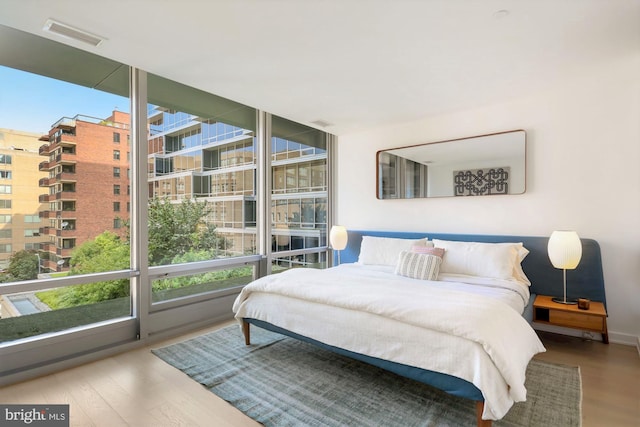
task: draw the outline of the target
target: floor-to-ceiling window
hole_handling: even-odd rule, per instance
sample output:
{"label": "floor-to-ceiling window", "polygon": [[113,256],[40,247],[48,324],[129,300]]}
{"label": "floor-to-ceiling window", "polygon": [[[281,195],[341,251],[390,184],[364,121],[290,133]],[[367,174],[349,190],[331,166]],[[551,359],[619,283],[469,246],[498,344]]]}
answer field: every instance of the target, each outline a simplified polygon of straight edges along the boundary
{"label": "floor-to-ceiling window", "polygon": [[326,245],[328,214],[328,179],[327,152],[328,140],[325,132],[276,116],[272,116],[270,142],[271,186],[270,205],[272,266],[273,272],[283,268],[302,267],[326,268],[326,253],[323,249]]}
{"label": "floor-to-ceiling window", "polygon": [[[187,296],[241,286],[252,280],[255,275],[253,265],[245,262],[256,259],[256,193],[255,184],[257,171],[256,152],[259,146],[256,140],[257,110],[241,104],[150,74],[148,81],[148,168],[147,172],[149,193],[148,230],[149,263],[151,267],[152,302],[175,301]],[[208,270],[191,274],[192,263],[199,263]]]}
{"label": "floor-to-ceiling window", "polygon": [[[331,140],[326,133],[178,83],[53,41],[0,26],[1,108],[13,115],[3,114],[0,128],[0,358],[0,384],[20,378],[20,372],[147,339],[168,335],[231,317],[231,304],[244,284],[270,271],[299,266],[326,267],[326,233],[330,200],[328,188],[328,155]],[[35,126],[39,112],[52,113],[43,126]],[[44,80],[56,90],[46,93]]]}
{"label": "floor-to-ceiling window", "polygon": [[[129,151],[128,80],[124,80],[105,91],[0,65],[0,83],[2,95],[0,134],[0,170],[0,209],[5,220],[0,224],[0,241],[7,250],[0,254],[0,283],[13,283],[0,296],[0,343],[41,334],[54,332],[117,318],[130,316],[130,259],[126,228],[128,213],[124,207],[130,205],[130,194],[113,189],[126,189],[129,184],[128,176],[114,171],[126,171],[129,167],[127,157],[114,154]],[[120,64],[108,61],[96,75],[120,74],[126,77],[128,70]],[[33,280],[47,284],[41,286],[29,284]]]}

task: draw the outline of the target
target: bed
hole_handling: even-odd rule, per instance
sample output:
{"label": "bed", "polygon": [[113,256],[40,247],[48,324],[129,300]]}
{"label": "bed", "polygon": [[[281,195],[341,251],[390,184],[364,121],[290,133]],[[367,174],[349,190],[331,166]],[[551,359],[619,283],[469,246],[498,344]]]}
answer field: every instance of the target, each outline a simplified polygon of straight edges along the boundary
{"label": "bed", "polygon": [[[295,269],[258,279],[245,287],[234,303],[233,310],[243,329],[246,343],[250,343],[250,324],[297,338],[434,386],[449,393],[476,401],[478,426],[491,425],[491,420],[501,419],[515,402],[527,399],[524,384],[525,371],[531,357],[545,350],[529,323],[532,317],[532,302],[536,294],[555,295],[561,288],[562,272],[553,268],[548,260],[546,248],[548,238],[525,236],[492,236],[370,231],[349,231],[349,244],[341,254],[342,265],[327,270]],[[579,267],[570,274],[569,298],[583,297],[605,302],[599,245],[593,240],[583,238],[583,257]],[[433,248],[444,248],[444,254]]]}

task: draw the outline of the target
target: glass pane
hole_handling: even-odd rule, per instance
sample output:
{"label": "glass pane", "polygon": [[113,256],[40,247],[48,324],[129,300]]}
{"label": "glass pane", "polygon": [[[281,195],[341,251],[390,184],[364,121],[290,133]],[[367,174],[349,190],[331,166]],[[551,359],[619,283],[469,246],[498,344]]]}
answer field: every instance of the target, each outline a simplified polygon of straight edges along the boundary
{"label": "glass pane", "polygon": [[61,331],[67,329],[116,318],[129,316],[131,312],[128,278],[117,281],[103,282],[65,287],[34,292],[10,294],[0,296],[0,310],[2,317],[0,321],[0,342],[10,341],[45,333]]}
{"label": "glass pane", "polygon": [[148,175],[150,192],[149,215],[149,249],[150,265],[155,266],[232,257],[256,253],[256,192],[254,186],[257,165],[256,158],[256,110],[237,103],[151,74],[148,79],[149,165]]}
{"label": "glass pane", "polygon": [[253,267],[248,266],[234,268],[214,271],[210,272],[167,279],[160,279],[152,281],[152,298],[153,302],[165,301],[186,296],[235,287],[246,285],[253,280]]}
{"label": "glass pane", "polygon": [[[327,173],[326,136],[324,132],[274,116],[272,120],[272,129],[271,143],[272,147],[271,166],[272,188],[271,201],[272,249],[276,257],[278,252],[326,246],[327,210]],[[279,258],[271,265],[274,270],[280,266],[315,266],[324,265],[325,260],[319,260],[321,253]]]}
{"label": "glass pane", "polygon": [[272,262],[272,273],[277,273],[292,268],[315,268],[322,269],[327,268],[327,261],[326,252],[316,252],[318,253],[303,254],[295,256],[281,257],[275,258]]}
{"label": "glass pane", "polygon": [[[40,278],[45,286],[48,278],[130,269],[130,259],[127,226],[129,218],[130,197],[126,189],[130,184],[127,172],[130,168],[127,156],[130,124],[128,98],[83,86],[6,67],[0,66],[0,171],[0,240],[0,282],[18,282]],[[55,331],[130,314],[129,278],[116,281],[78,285],[51,290],[0,295],[1,314],[0,329],[15,337],[35,335],[45,332]],[[128,84],[126,80],[114,85],[116,93],[127,93]],[[127,67],[122,67],[122,72],[128,73]]]}

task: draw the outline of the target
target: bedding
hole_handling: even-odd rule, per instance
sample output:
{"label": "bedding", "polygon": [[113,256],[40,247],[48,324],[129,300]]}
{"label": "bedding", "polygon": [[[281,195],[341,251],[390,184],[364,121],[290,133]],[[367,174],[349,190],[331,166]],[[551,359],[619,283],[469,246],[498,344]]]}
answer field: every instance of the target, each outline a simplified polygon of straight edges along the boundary
{"label": "bedding", "polygon": [[[514,402],[525,400],[524,375],[529,360],[536,354],[545,350],[535,333],[521,315],[529,300],[529,286],[520,280],[440,273],[437,280],[423,280],[395,274],[398,258],[391,266],[385,257],[379,264],[354,263],[323,270],[293,269],[261,278],[244,287],[233,306],[235,317],[241,322],[246,318],[259,320],[325,344],[368,356],[455,376],[473,384],[481,391],[484,398],[483,419],[501,419]],[[398,244],[393,251],[402,252],[404,245]]]}
{"label": "bedding", "polygon": [[437,239],[432,239],[435,247],[443,248],[445,252],[441,269],[445,273],[462,274],[471,276],[490,277],[504,279],[509,279],[520,276],[518,267],[528,252],[521,243],[494,243],[472,242],[449,241]]}
{"label": "bedding", "polygon": [[433,243],[424,238],[419,239],[390,238],[386,237],[363,236],[359,255],[358,259],[358,263],[366,265],[388,265],[395,266],[400,252],[404,250],[409,251],[414,246],[433,247]]}

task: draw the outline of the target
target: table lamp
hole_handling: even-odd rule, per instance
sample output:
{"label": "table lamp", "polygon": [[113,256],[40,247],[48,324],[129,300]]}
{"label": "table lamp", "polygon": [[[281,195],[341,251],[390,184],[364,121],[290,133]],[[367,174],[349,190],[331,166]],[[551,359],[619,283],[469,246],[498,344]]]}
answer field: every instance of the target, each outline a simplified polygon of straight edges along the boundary
{"label": "table lamp", "polygon": [[562,298],[558,297],[551,298],[553,302],[564,304],[578,304],[573,300],[567,301],[566,294],[566,269],[575,269],[579,264],[582,254],[582,245],[578,234],[574,231],[553,231],[549,239],[548,246],[548,255],[551,262],[554,267],[563,270],[563,284],[564,294]]}
{"label": "table lamp", "polygon": [[346,248],[348,239],[347,231],[344,226],[335,225],[331,227],[329,236],[330,244],[332,249],[337,251],[338,261],[338,265],[340,265],[340,251]]}

